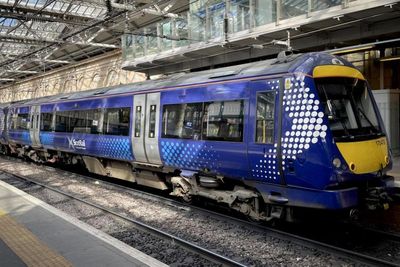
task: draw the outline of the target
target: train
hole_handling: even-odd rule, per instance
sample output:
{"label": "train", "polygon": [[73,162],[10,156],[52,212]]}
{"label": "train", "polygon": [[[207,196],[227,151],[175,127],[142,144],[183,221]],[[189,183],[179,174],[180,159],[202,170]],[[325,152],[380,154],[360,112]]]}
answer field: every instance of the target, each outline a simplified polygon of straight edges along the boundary
{"label": "train", "polygon": [[18,155],[37,162],[58,163],[85,166],[89,172],[126,180],[141,185],[167,191],[172,195],[186,201],[196,198],[211,200],[258,221],[292,220],[296,210],[322,210],[345,213],[350,216],[362,207],[374,210],[388,208],[394,178],[386,174],[393,164],[385,129],[367,81],[359,70],[342,58],[324,52],[314,52],[305,54],[281,53],[277,58],[239,65],[190,73],[179,73],[160,79],[87,91],[67,93],[0,105],[0,144],[2,153]]}

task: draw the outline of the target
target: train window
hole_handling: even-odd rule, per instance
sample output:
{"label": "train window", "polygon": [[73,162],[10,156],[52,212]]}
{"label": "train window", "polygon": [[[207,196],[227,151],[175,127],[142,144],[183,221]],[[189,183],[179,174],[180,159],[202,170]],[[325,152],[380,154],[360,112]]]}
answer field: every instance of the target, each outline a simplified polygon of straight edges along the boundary
{"label": "train window", "polygon": [[72,132],[72,129],[74,129],[70,127],[71,123],[71,119],[73,115],[74,114],[70,111],[60,111],[56,112],[55,133],[56,132]]}
{"label": "train window", "polygon": [[212,102],[205,103],[203,121],[203,139],[206,140],[232,141],[237,142],[241,142],[243,139],[243,101],[239,100],[240,101],[234,101]]}
{"label": "train window", "polygon": [[91,134],[97,134],[100,132],[99,127],[100,126],[99,122],[101,113],[101,109],[94,109],[92,110],[86,110],[86,126]]}
{"label": "train window", "polygon": [[[99,133],[99,122],[101,113],[101,109],[94,109],[90,110],[84,110],[66,111],[56,112],[55,128],[55,132],[65,132],[84,133],[88,133],[95,134]],[[42,117],[49,122],[45,123],[50,127],[52,122],[52,113],[42,113]],[[42,122],[41,131],[46,126],[43,124],[45,122],[42,118]],[[46,130],[51,132],[51,129]]]}
{"label": "train window", "polygon": [[15,127],[15,129],[20,130],[27,130],[28,128],[28,124],[29,118],[28,120],[29,114],[25,113],[23,114],[18,114],[16,118]]}
{"label": "train window", "polygon": [[130,113],[130,109],[131,108],[128,107],[124,108],[109,108],[105,110],[104,114],[103,129],[103,133],[107,135],[116,135],[129,136]]}
{"label": "train window", "polygon": [[52,131],[52,123],[53,113],[41,113],[41,122],[40,131]]}
{"label": "train window", "polygon": [[141,122],[142,110],[142,106],[136,106],[135,119],[135,137],[140,137],[141,129]]}
{"label": "train window", "polygon": [[275,92],[262,92],[257,94],[257,104],[256,127],[256,143],[265,143],[272,144],[274,141],[274,118],[275,96]]}
{"label": "train window", "polygon": [[190,103],[188,104],[181,104],[165,105],[163,110],[162,135],[163,138],[175,138],[190,139],[199,140],[201,136],[201,123],[202,117],[203,103]]}
{"label": "train window", "polygon": [[156,119],[156,105],[151,105],[150,107],[149,124],[149,138],[153,138],[155,137]]}
{"label": "train window", "polygon": [[74,111],[71,111],[70,126],[71,131],[77,133],[90,133],[90,129],[91,128],[87,127],[87,110],[78,110]]}

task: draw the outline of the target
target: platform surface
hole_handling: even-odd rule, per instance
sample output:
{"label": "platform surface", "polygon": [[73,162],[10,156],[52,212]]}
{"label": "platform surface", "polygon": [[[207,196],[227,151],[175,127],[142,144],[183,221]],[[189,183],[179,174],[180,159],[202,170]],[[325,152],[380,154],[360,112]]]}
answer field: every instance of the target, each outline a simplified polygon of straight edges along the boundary
{"label": "platform surface", "polygon": [[0,266],[14,267],[19,266],[118,266],[168,266],[151,257],[78,220],[35,198],[1,181],[0,182]]}

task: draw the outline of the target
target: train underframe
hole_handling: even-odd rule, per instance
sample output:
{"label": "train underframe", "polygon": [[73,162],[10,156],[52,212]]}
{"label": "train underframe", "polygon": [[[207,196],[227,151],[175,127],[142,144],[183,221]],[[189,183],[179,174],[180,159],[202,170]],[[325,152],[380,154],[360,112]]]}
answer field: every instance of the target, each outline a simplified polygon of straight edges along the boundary
{"label": "train underframe", "polygon": [[[147,164],[133,163],[94,157],[60,151],[34,148],[17,144],[1,144],[1,150],[2,154],[9,154],[28,159],[38,163],[59,163],[67,165],[77,165],[85,167],[89,172],[101,175],[120,179],[161,190],[168,190],[172,196],[178,197],[187,202],[191,202],[193,197],[201,197],[226,206],[244,215],[254,221],[271,221],[276,219],[288,221],[296,221],[298,212],[303,207],[288,206],[289,200],[278,192],[268,191],[261,186],[257,186],[254,182],[246,183],[221,176],[189,171],[184,171]],[[358,218],[358,209],[361,202],[368,209],[386,209],[391,199],[385,187],[392,177],[381,177],[380,182],[370,184],[373,186],[352,185],[358,198],[355,203],[339,210],[341,214],[354,219]],[[342,198],[349,198],[343,194]],[[348,192],[347,188],[342,192]],[[296,201],[291,199],[292,203]]]}

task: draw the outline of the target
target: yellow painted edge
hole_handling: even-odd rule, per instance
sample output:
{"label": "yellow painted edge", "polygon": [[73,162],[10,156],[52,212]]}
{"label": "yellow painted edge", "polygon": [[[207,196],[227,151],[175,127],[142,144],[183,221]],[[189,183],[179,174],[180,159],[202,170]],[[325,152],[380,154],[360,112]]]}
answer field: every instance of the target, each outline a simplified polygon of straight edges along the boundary
{"label": "yellow painted edge", "polygon": [[364,80],[366,79],[364,77],[360,71],[354,68],[346,66],[338,65],[324,65],[322,66],[318,66],[314,68],[313,73],[313,78],[317,78],[338,77],[343,77],[354,78]]}
{"label": "yellow painted edge", "polygon": [[41,241],[30,231],[16,221],[4,211],[0,210],[0,239],[29,267],[46,267],[50,266],[65,267],[72,267],[72,264],[61,255],[54,251]]}

